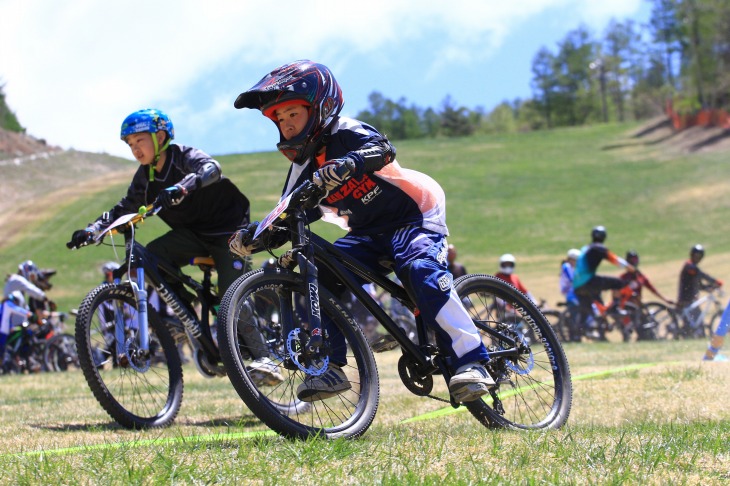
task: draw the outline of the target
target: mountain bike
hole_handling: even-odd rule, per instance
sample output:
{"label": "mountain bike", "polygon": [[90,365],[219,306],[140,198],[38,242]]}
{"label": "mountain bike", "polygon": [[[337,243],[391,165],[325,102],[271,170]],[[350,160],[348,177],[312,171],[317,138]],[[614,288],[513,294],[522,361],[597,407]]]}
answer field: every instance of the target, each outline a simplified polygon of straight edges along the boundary
{"label": "mountain bike", "polygon": [[38,314],[34,313],[20,325],[16,326],[9,335],[5,347],[2,351],[2,365],[0,373],[34,373],[46,371],[65,371],[78,366],[78,356],[76,352],[75,340],[73,336],[64,332],[65,313],[53,311],[45,313],[46,317],[39,317],[40,309]]}
{"label": "mountain bike", "polygon": [[54,327],[54,334],[46,341],[43,353],[43,361],[47,371],[53,371],[62,372],[80,368],[75,336],[65,332],[65,321],[67,317],[66,313],[53,311],[48,314],[47,321]]}
{"label": "mountain bike", "polygon": [[[220,353],[211,331],[210,315],[215,315],[219,300],[211,280],[214,263],[210,257],[196,257],[189,264],[198,266],[203,273],[202,281],[195,280],[167,262],[153,255],[135,239],[136,224],[161,210],[158,206],[140,207],[140,212],[122,216],[108,226],[95,240],[100,245],[106,236],[121,233],[125,241],[125,261],[114,273],[115,283],[105,283],[90,291],[79,307],[76,322],[76,338],[81,369],[97,401],[114,420],[126,428],[137,429],[169,426],[173,422],[181,407],[183,392],[183,371],[177,344],[186,341],[193,351],[192,360],[200,374],[208,378],[225,376],[226,372],[220,360]],[[173,314],[175,319],[162,319],[148,301],[148,288],[154,289]],[[293,401],[288,407],[297,410],[307,408],[302,402]],[[183,299],[195,296],[199,311],[194,308],[192,300]],[[75,248],[70,241],[66,246]]]}
{"label": "mountain bike", "polygon": [[713,286],[702,289],[704,294],[688,306],[678,310],[679,324],[678,336],[686,338],[696,338],[711,337],[714,330],[719,323],[724,309],[724,303],[722,298],[725,294],[720,286]]}
{"label": "mountain bike", "polygon": [[[561,318],[558,325],[558,335],[570,335],[567,331],[573,326],[579,327],[579,332],[574,331],[574,334],[582,335],[591,340],[608,341],[610,336],[616,334],[620,335],[615,339],[630,342],[633,334],[646,335],[650,332],[649,327],[654,326],[653,322],[643,319],[641,307],[631,301],[635,291],[627,286],[618,290],[612,301],[605,305],[600,293],[591,296],[590,310],[581,312],[577,309],[569,308],[564,302],[557,305],[565,308],[561,314]],[[574,322],[577,311],[579,316],[587,313],[587,317],[582,318],[580,323]]]}
{"label": "mountain bike", "polygon": [[[355,295],[385,330],[394,337],[403,352],[398,363],[398,373],[405,387],[415,395],[433,398],[460,407],[452,398],[433,395],[434,375],[442,375],[447,384],[451,375],[447,359],[431,340],[414,302],[402,285],[366,267],[311,231],[305,220],[305,211],[316,206],[324,194],[323,189],[307,181],[280,202],[258,226],[254,239],[268,228],[282,223],[290,230],[294,268],[259,269],[240,277],[228,290],[222,300],[218,333],[222,357],[234,388],[252,412],[273,430],[288,438],[324,437],[329,438],[349,438],[361,436],[373,422],[379,403],[379,376],[373,352],[361,330],[343,302],[318,281],[319,270],[327,268],[340,284]],[[461,277],[452,284],[473,320],[490,354],[490,359],[486,365],[497,383],[485,397],[462,405],[484,426],[523,429],[559,428],[567,419],[571,408],[572,387],[568,362],[558,339],[536,306],[514,287],[492,276],[475,274]],[[286,380],[273,388],[255,385],[247,369],[247,351],[241,337],[248,327],[271,323],[274,314],[280,334],[275,360]],[[297,387],[308,376],[325,374],[332,360],[339,355],[347,356],[343,369],[352,387],[341,394],[313,402],[308,413],[283,414],[276,404],[295,398]],[[418,344],[410,339],[381,306],[362,287],[358,278],[373,283],[409,309],[418,322]],[[522,322],[527,322],[537,339],[528,344],[518,329]]]}

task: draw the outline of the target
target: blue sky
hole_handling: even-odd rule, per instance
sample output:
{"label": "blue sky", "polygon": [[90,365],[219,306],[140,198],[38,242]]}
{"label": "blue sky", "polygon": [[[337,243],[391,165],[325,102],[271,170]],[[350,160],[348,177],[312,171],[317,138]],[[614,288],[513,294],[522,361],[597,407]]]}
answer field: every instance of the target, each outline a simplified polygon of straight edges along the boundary
{"label": "blue sky", "polygon": [[531,61],[542,45],[556,52],[558,43],[571,30],[585,24],[597,38],[601,36],[611,18],[647,22],[651,3],[645,0],[466,0],[434,1],[378,0],[355,2],[322,0],[263,2],[223,0],[128,0],[124,2],[93,0],[0,0],[0,82],[4,84],[8,103],[30,134],[65,148],[113,154],[131,158],[126,145],[118,139],[119,128],[126,115],[140,108],[157,107],[169,113],[176,128],[176,143],[195,146],[213,155],[274,150],[279,137],[273,124],[256,111],[233,109],[233,100],[273,68],[296,59],[311,59],[329,66],[342,86],[345,99],[343,114],[351,116],[368,107],[368,97],[374,90],[395,101],[405,97],[408,104],[438,109],[448,94],[456,105],[489,110],[504,100],[531,97]]}

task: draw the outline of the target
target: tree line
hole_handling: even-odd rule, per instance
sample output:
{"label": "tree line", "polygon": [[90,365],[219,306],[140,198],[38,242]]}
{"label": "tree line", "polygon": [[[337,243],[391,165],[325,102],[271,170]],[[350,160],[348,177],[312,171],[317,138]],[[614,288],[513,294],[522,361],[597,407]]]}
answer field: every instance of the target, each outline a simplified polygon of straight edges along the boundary
{"label": "tree line", "polygon": [[438,109],[419,107],[402,98],[394,102],[375,91],[369,97],[369,107],[357,114],[358,118],[375,126],[395,140],[442,136],[465,136],[477,132],[504,132],[532,130],[614,121],[640,120],[661,114],[670,101],[676,111],[690,113],[703,108],[730,109],[730,2],[726,0],[645,0],[653,4],[648,24],[640,24],[632,20],[612,20],[598,39],[584,25],[569,31],[553,51],[544,45],[534,56],[531,63],[533,97],[504,101],[489,111],[479,107],[475,109],[459,106],[447,95]]}

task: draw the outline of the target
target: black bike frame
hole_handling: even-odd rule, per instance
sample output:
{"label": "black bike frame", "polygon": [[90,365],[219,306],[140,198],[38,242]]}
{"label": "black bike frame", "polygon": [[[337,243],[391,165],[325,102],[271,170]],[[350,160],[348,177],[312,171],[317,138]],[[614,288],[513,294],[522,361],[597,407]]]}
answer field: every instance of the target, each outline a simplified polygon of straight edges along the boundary
{"label": "black bike frame", "polygon": [[[308,230],[301,210],[297,209],[294,217],[296,230],[292,231],[292,248],[299,251],[299,262],[300,270],[310,289],[315,286],[318,274],[317,268],[311,261],[312,256],[315,262],[328,270],[347,288],[352,292],[355,296],[376,319],[394,338],[406,353],[414,357],[422,369],[432,372],[442,368],[433,362],[431,355],[426,353],[408,337],[380,305],[363,288],[354,276],[359,277],[384,289],[394,298],[398,300],[410,310],[417,313],[415,306],[404,287],[380,273],[373,271],[350,257],[331,243]],[[417,315],[419,342],[427,343],[426,333],[420,317]],[[311,245],[315,255],[304,255],[304,249]],[[319,308],[319,302],[311,303],[311,290],[310,292],[310,307]]]}

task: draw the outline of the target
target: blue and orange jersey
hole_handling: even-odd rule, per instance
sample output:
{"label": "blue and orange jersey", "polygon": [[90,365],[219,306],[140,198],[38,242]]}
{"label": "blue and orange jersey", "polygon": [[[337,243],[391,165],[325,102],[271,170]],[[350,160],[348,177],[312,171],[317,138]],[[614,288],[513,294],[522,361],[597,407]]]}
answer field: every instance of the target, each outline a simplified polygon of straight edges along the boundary
{"label": "blue and orange jersey", "polygon": [[601,243],[593,243],[583,247],[576,264],[573,282],[573,289],[578,288],[585,284],[595,276],[597,268],[604,259],[617,266],[626,267],[628,263],[609,250],[606,246]]}

